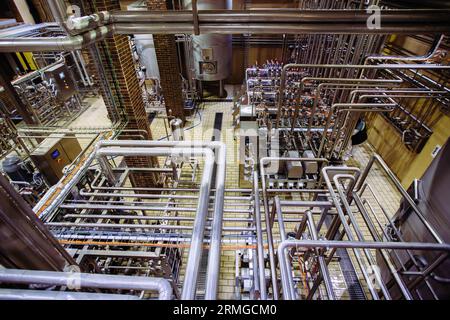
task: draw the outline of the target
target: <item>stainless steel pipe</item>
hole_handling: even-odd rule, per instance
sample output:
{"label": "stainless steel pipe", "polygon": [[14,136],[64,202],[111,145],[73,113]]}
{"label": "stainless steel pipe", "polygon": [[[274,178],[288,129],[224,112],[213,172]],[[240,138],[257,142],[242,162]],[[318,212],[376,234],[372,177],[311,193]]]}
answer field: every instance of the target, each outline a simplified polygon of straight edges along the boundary
{"label": "stainless steel pipe", "polygon": [[82,288],[97,288],[123,290],[158,291],[160,300],[170,300],[172,297],[172,287],[168,280],[161,278],[156,278],[136,276],[136,277],[117,275],[89,274],[84,273],[64,272],[41,271],[8,269],[0,269],[0,282],[8,283],[27,284],[44,284],[62,286],[67,286],[74,283],[78,285]]}

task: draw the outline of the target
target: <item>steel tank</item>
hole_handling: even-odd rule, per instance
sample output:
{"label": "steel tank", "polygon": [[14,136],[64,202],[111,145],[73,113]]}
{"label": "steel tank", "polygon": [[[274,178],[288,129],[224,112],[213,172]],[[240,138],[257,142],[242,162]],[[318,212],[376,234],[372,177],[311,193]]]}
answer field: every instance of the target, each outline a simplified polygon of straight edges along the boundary
{"label": "steel tank", "polygon": [[[224,80],[229,76],[231,71],[232,45],[232,35],[225,35],[207,34],[203,35],[193,36],[192,42],[195,73],[195,79],[203,81],[213,81]],[[231,9],[232,7],[230,0],[197,0],[197,10],[206,10]],[[185,0],[183,3],[184,9],[191,10],[192,8],[192,0]]]}
{"label": "steel tank", "polygon": [[[415,201],[417,206],[426,220],[434,229],[444,243],[450,243],[450,232],[449,228],[450,222],[450,199],[448,193],[450,189],[450,172],[449,168],[450,158],[450,138],[446,143],[418,182],[410,187],[408,192]],[[398,229],[403,241],[412,242],[436,242],[433,236],[406,201],[402,201],[401,207],[392,219]],[[448,257],[427,277],[428,285],[422,280],[412,293],[414,299],[432,299],[436,298],[450,300],[450,261]],[[430,266],[438,257],[438,252],[416,250],[411,253],[422,269]],[[396,268],[401,269],[400,265],[407,265],[407,271],[415,272],[420,271],[411,263],[411,259],[404,250],[390,253]],[[391,283],[390,292],[394,296],[399,294],[399,289],[393,280],[388,267],[378,252],[377,259],[379,264],[382,278],[387,283]],[[415,277],[404,277],[403,279],[407,285],[415,279]],[[396,241],[394,237],[387,241]]]}
{"label": "steel tank", "polygon": [[[160,79],[160,75],[159,68],[157,60],[156,51],[152,34],[134,34],[136,48],[142,65],[146,67],[146,79]],[[139,0],[127,6],[127,10],[132,11],[146,11],[146,1],[142,0]]]}

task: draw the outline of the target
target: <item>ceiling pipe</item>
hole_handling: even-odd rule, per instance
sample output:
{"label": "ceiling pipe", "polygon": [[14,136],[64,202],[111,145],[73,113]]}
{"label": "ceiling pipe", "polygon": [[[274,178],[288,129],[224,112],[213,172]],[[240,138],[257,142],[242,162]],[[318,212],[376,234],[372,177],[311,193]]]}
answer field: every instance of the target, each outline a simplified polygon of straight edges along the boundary
{"label": "ceiling pipe", "polygon": [[[368,28],[366,23],[369,16],[364,10],[318,10],[293,12],[284,10],[244,11],[205,10],[199,12],[198,26],[200,34],[240,34],[244,33],[261,34],[314,34],[318,33],[345,34],[390,34],[445,33],[450,31],[450,23],[448,19],[450,10],[382,10],[383,24],[378,28]],[[84,17],[70,17],[64,25],[70,33],[77,33],[86,31],[86,28],[96,30],[107,27],[116,34],[174,34],[179,33],[194,34],[194,27],[191,11],[155,12],[125,11],[103,12]],[[89,33],[85,32],[81,38],[71,37],[57,39],[51,38],[13,38],[0,40],[0,52],[33,51],[50,51],[79,49],[90,43],[101,39],[101,37],[90,38]],[[55,14],[62,16],[61,9],[54,8]]]}

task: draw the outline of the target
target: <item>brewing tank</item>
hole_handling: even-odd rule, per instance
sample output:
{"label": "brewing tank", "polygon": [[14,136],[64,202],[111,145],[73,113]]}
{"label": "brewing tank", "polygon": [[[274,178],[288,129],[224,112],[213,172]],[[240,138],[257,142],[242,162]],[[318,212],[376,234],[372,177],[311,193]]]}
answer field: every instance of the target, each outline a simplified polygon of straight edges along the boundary
{"label": "brewing tank", "polygon": [[175,141],[183,141],[185,140],[184,135],[183,122],[181,119],[177,118],[173,119],[169,122],[171,129],[174,142]]}
{"label": "brewing tank", "polygon": [[[193,36],[192,42],[195,73],[195,78],[202,81],[213,81],[224,80],[229,76],[231,71],[232,43],[232,35],[206,34],[204,35]],[[206,10],[231,9],[231,1],[227,0],[197,0],[197,10]],[[190,0],[183,1],[184,9],[191,10],[192,8],[192,1]]]}
{"label": "brewing tank", "polygon": [[[444,243],[450,243],[450,232],[448,227],[450,223],[449,199],[448,192],[450,188],[450,171],[448,167],[450,160],[450,138],[446,143],[420,179],[407,190],[415,200],[416,205],[429,225],[433,227]],[[430,231],[406,201],[402,200],[401,206],[397,213],[393,216],[392,220],[399,230],[399,236],[406,242],[433,243],[435,239]],[[436,298],[446,300],[450,299],[450,259],[446,258],[427,278],[428,283],[422,282],[411,292],[414,298],[427,300]],[[379,252],[377,252],[377,260],[380,266],[381,275],[385,283],[392,284],[389,290],[393,296],[399,295],[400,290],[392,278],[389,268]],[[438,257],[440,253],[433,251],[417,250],[412,252],[415,260],[423,268],[430,266]],[[401,269],[401,265],[407,265],[407,271],[417,272],[417,268],[411,263],[411,258],[404,250],[390,253],[396,268]],[[407,285],[414,280],[414,277],[405,277],[404,280]],[[396,241],[394,238],[387,241]]]}

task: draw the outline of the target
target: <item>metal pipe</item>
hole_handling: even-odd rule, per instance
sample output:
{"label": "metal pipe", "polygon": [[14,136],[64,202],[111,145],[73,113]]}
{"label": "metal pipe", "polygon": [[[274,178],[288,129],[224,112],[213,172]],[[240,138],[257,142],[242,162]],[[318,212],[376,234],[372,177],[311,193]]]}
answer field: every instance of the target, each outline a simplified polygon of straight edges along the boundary
{"label": "metal pipe", "polygon": [[280,124],[281,107],[284,94],[285,87],[286,75],[287,71],[292,68],[311,68],[340,69],[344,68],[353,69],[373,69],[371,70],[381,69],[436,69],[434,68],[450,69],[450,66],[437,65],[427,64],[391,64],[369,65],[355,65],[347,64],[343,65],[335,64],[287,64],[283,66],[281,74],[279,91],[277,103],[277,109],[276,128],[278,128]]}
{"label": "metal pipe", "polygon": [[58,37],[48,38],[50,37],[28,38],[0,38],[0,52],[13,52],[36,51],[44,52],[47,51],[72,51],[82,49],[83,47],[105,38],[113,30],[112,26],[105,26],[76,36]]}
{"label": "metal pipe", "polygon": [[214,162],[214,155],[210,148],[168,148],[164,147],[146,148],[124,148],[111,147],[109,148],[102,148],[96,151],[97,158],[109,156],[151,156],[174,155],[202,155],[206,157],[205,161],[205,165],[202,178],[196,218],[194,224],[192,234],[192,240],[189,252],[190,254],[186,268],[186,278],[183,286],[182,295],[182,299],[187,300],[195,298],[197,280],[202,252],[202,244],[208,210],[210,187]]}
{"label": "metal pipe", "polygon": [[321,248],[326,250],[339,248],[350,249],[374,249],[381,250],[385,249],[387,250],[391,249],[408,250],[429,250],[450,252],[450,244],[422,243],[387,242],[372,242],[350,241],[320,240],[288,240],[281,242],[278,246],[278,257],[280,257],[280,270],[287,270],[288,263],[285,258],[284,253],[287,248],[294,248],[298,251],[304,251],[307,249],[314,249]]}
{"label": "metal pipe", "polygon": [[[283,284],[283,298],[286,300],[295,300],[296,296],[296,292],[293,284],[293,280],[292,273],[288,272],[286,273],[281,270],[281,276]],[[282,214],[281,209],[280,201],[278,196],[275,196],[273,206],[274,210],[274,214],[276,214],[278,219],[279,233],[280,233],[281,241],[287,240],[287,237]],[[286,255],[286,251],[284,254]]]}
{"label": "metal pipe", "polygon": [[35,290],[11,289],[0,289],[0,300],[68,300],[140,300],[138,296],[129,295],[121,294],[104,294],[100,293],[78,292],[65,292],[57,291]]}
{"label": "metal pipe", "polygon": [[[307,12],[269,12],[265,14],[245,11],[240,14],[209,12],[207,17],[202,17],[202,11],[198,12],[199,22],[198,31],[202,34],[231,34],[235,33],[270,34],[329,33],[336,34],[353,34],[426,33],[447,33],[450,29],[448,22],[448,10],[440,10],[416,11],[403,14],[399,13],[394,10],[382,10],[383,24],[380,28],[367,28],[367,13],[363,10],[337,13],[333,9]],[[110,13],[105,12],[94,15],[102,19],[81,17],[76,19],[84,25],[86,21],[97,20],[98,24],[107,23],[106,27],[102,26],[88,32],[97,32],[103,28],[112,28],[116,34],[156,34],[160,33],[173,34],[177,33],[194,34],[195,30],[192,19],[186,22],[182,22],[186,17],[186,12],[177,11],[173,12],[160,12],[147,13],[134,11],[130,13],[113,13],[110,19]],[[0,39],[0,52],[33,51],[60,51],[81,49],[85,42],[78,36],[60,39],[58,42],[51,38],[20,38]],[[53,8],[52,12],[60,23],[65,20],[65,15],[62,9],[55,3],[49,2]],[[135,18],[143,15],[142,22]],[[118,22],[113,19],[117,19],[128,22]],[[97,36],[93,41],[100,40]],[[217,22],[205,22],[209,20]]]}
{"label": "metal pipe", "polygon": [[66,272],[39,271],[29,270],[5,269],[0,269],[0,282],[8,283],[29,284],[44,284],[62,286],[68,286],[75,283],[81,288],[97,288],[123,290],[152,291],[158,291],[160,300],[170,300],[172,297],[172,287],[168,279],[137,276],[109,275]]}
{"label": "metal pipe", "polygon": [[[144,229],[152,229],[175,230],[196,230],[195,222],[192,226],[182,225],[171,225],[161,224],[157,225],[153,224],[125,224],[119,223],[115,224],[107,223],[82,223],[78,222],[74,223],[68,222],[50,222],[45,225],[50,227],[55,226],[71,227],[94,228],[126,228],[137,229],[135,228]],[[254,231],[256,228],[248,227],[223,227],[223,231]],[[212,230],[212,227],[205,227],[204,230]],[[193,237],[195,237],[195,231],[192,232]],[[139,220],[139,216],[136,216],[136,220]]]}
{"label": "metal pipe", "polygon": [[[298,23],[311,24],[322,23],[326,20],[341,24],[348,23],[362,23],[366,26],[368,15],[365,10],[353,10],[349,9],[341,10],[319,10],[297,11],[282,9],[269,10],[265,9],[255,11],[251,10],[224,10],[217,9],[213,10],[198,10],[199,25],[209,23],[267,23],[269,22],[283,24]],[[192,23],[193,10],[178,10],[176,11],[121,11],[111,12],[111,19],[113,23],[133,23],[137,22],[144,23],[150,21],[165,23],[179,23],[181,22]],[[421,22],[426,21],[431,24],[439,22],[448,23],[448,13],[450,10],[393,10],[382,10],[383,22],[387,24],[393,23],[400,24],[412,23],[411,19],[414,18]]]}
{"label": "metal pipe", "polygon": [[254,200],[254,211],[256,223],[257,243],[257,250],[259,274],[259,278],[260,296],[261,300],[267,300],[267,295],[265,275],[264,247],[263,239],[262,224],[260,204],[259,191],[259,183],[258,172],[255,170],[253,173]]}
{"label": "metal pipe", "polygon": [[[332,287],[332,283],[330,275],[328,271],[326,263],[324,258],[322,254],[317,250],[316,249],[316,253],[318,256],[319,265],[321,270],[322,278],[324,282],[327,293],[329,299],[334,300],[335,300],[335,295]],[[319,238],[318,236],[316,227],[311,211],[307,210],[305,214],[308,224],[311,236],[313,240],[318,240]]]}
{"label": "metal pipe", "polygon": [[[97,149],[108,146],[127,146],[132,147],[151,146],[170,147],[174,146],[179,147],[200,147],[209,148],[216,151],[217,159],[217,167],[216,188],[214,208],[214,218],[211,237],[211,246],[208,259],[207,282],[205,297],[207,299],[215,299],[217,294],[220,263],[220,252],[223,211],[225,184],[226,152],[226,147],[224,143],[217,141],[208,142],[196,141],[115,141],[110,140],[106,141],[102,141],[98,144]],[[182,291],[186,293],[185,299],[193,299],[195,296],[195,288],[192,287],[192,283],[189,282],[188,291]],[[192,272],[198,271],[198,267],[190,271]],[[205,204],[207,205],[209,198],[205,199]]]}
{"label": "metal pipe", "polygon": [[67,10],[66,5],[64,0],[46,0],[47,4],[52,14],[54,19],[56,23],[61,23],[65,22],[67,15]]}

